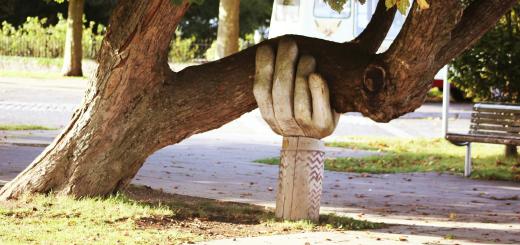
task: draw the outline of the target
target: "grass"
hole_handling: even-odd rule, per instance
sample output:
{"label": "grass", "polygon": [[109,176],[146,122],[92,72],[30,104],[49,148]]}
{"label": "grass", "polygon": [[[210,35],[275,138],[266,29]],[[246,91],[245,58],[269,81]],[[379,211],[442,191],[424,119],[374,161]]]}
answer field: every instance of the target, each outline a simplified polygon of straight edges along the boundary
{"label": "grass", "polygon": [[32,130],[56,130],[56,128],[52,128],[38,125],[34,125],[16,124],[0,124],[0,131],[13,131]]}
{"label": "grass", "polygon": [[[364,138],[350,138],[343,142],[336,142],[327,144],[330,146],[354,149],[377,151],[383,153],[382,155],[359,158],[347,158],[327,159],[325,165],[326,170],[347,172],[370,173],[376,174],[387,173],[430,172],[448,172],[462,174],[463,170],[465,151],[465,147],[459,147],[455,146],[443,139],[407,139],[385,138]],[[500,180],[511,180],[520,181],[520,163],[518,159],[508,159],[503,156],[504,146],[500,145],[478,144],[472,146],[473,171],[471,177],[477,179]],[[268,164],[279,164],[279,158],[270,158],[258,160],[256,162]]]}
{"label": "grass", "polygon": [[18,200],[0,203],[0,244],[25,244],[29,243],[76,244],[175,244],[230,237],[253,236],[309,231],[344,230],[382,228],[383,224],[357,220],[333,215],[322,215],[319,225],[308,221],[284,222],[276,220],[272,211],[262,207],[252,205],[226,202],[169,194],[143,187],[132,186],[125,193],[105,198],[85,198],[77,200],[69,197],[49,195],[40,195],[23,197]]}
{"label": "grass", "polygon": [[0,59],[4,62],[10,62],[29,63],[33,63],[33,62],[41,66],[52,66],[61,67],[63,64],[63,58],[57,58],[37,57],[32,57],[12,56],[0,56]]}
{"label": "grass", "polygon": [[182,233],[174,230],[140,229],[133,222],[141,217],[168,215],[172,213],[166,208],[141,205],[127,200],[122,196],[117,196],[106,199],[83,199],[78,201],[66,197],[36,196],[23,199],[16,208],[0,208],[0,239],[3,244],[10,243],[54,243],[63,244],[100,242],[110,244],[135,242],[136,243],[144,243],[148,241],[154,241],[158,243],[167,243],[173,241],[184,241],[191,238],[197,240],[194,236],[188,233]]}
{"label": "grass", "polygon": [[56,72],[34,71],[9,70],[0,70],[0,77],[21,77],[25,78],[44,79],[84,79],[87,77],[66,77],[61,74]]}

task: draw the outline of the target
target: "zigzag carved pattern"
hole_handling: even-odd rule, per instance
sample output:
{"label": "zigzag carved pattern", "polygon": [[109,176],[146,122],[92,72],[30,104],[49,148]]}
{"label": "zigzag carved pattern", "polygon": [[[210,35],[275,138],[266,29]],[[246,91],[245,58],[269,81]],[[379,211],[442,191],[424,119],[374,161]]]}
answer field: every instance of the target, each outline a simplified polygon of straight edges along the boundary
{"label": "zigzag carved pattern", "polygon": [[287,177],[287,169],[290,163],[287,162],[282,160],[283,159],[288,159],[286,155],[290,152],[282,151],[281,150],[281,155],[279,167],[278,186],[278,192],[280,193],[284,193],[283,186],[284,188],[283,182]]}
{"label": "zigzag carved pattern", "polygon": [[287,152],[285,151],[281,151],[280,163],[279,168],[279,179],[284,179],[286,175],[288,163],[287,163],[282,159],[287,159],[287,155],[286,157]]}
{"label": "zigzag carved pattern", "polygon": [[323,171],[324,157],[325,153],[321,151],[310,151],[305,155],[307,155],[305,163],[306,163],[306,170],[308,174],[309,194],[309,198],[308,209],[309,217],[319,217],[319,213],[321,197],[322,193]]}

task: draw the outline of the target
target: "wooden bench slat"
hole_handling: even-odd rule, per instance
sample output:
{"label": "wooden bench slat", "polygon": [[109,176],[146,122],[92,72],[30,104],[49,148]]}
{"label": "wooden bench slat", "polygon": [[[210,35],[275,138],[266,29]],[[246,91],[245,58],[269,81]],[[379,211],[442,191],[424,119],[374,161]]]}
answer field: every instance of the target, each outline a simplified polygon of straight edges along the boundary
{"label": "wooden bench slat", "polygon": [[497,125],[499,126],[492,125],[472,124],[471,126],[470,124],[470,129],[478,131],[496,131],[501,132],[516,133],[520,133],[520,127],[512,127]]}
{"label": "wooden bench slat", "polygon": [[494,118],[492,119],[484,118],[474,117],[471,119],[471,123],[474,124],[479,124],[496,125],[500,125],[515,126],[520,127],[520,120],[514,120],[502,119],[498,119]]}
{"label": "wooden bench slat", "polygon": [[520,115],[510,114],[503,114],[489,113],[485,113],[473,112],[471,115],[472,118],[478,118],[493,119],[497,119],[512,120],[516,121],[520,120]]}
{"label": "wooden bench slat", "polygon": [[484,104],[480,103],[474,105],[474,110],[479,111],[499,112],[507,111],[508,112],[516,113],[520,113],[520,106],[515,105],[495,104]]}
{"label": "wooden bench slat", "polygon": [[474,111],[481,113],[505,113],[509,114],[520,115],[520,110],[506,110],[484,109],[479,109],[475,108]]}
{"label": "wooden bench slat", "polygon": [[520,138],[504,136],[490,135],[465,134],[459,134],[449,133],[446,135],[446,139],[452,142],[470,142],[487,143],[494,144],[515,145],[520,145]]}
{"label": "wooden bench slat", "polygon": [[520,138],[520,134],[516,133],[501,132],[493,131],[482,131],[470,130],[468,134],[475,135],[487,135],[491,136],[495,135],[500,136],[504,136],[516,138]]}

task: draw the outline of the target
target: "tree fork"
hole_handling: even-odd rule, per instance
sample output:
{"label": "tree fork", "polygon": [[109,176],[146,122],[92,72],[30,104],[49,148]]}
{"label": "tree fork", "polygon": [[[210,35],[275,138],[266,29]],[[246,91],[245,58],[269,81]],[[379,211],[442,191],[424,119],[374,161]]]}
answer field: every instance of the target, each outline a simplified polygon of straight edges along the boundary
{"label": "tree fork", "polygon": [[352,43],[356,43],[360,45],[370,53],[374,53],[378,50],[385,38],[392,25],[397,10],[396,6],[388,10],[384,1],[379,1],[371,20],[367,26],[360,35],[353,40]]}

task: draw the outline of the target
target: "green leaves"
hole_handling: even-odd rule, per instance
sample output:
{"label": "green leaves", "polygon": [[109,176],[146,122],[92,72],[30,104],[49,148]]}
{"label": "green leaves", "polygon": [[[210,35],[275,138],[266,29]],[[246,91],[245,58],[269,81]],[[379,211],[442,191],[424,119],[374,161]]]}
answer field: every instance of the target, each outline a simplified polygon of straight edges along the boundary
{"label": "green leaves", "polygon": [[396,6],[399,11],[401,14],[405,15],[408,8],[410,4],[409,0],[385,0],[385,4],[388,10],[389,9],[395,6]]}
{"label": "green leaves", "polygon": [[515,103],[520,103],[520,4],[517,4],[511,11],[500,19],[494,28],[490,30],[470,49],[465,52],[453,61],[450,70],[450,79],[456,86],[464,91],[468,97],[472,97],[479,101],[489,101]]}
{"label": "green leaves", "polygon": [[430,7],[429,3],[425,0],[417,0],[417,2],[420,8],[423,9],[428,9]]}
{"label": "green leaves", "polygon": [[[386,7],[389,9],[395,6],[396,6],[400,13],[404,15],[405,15],[407,11],[410,6],[412,1],[416,1],[420,9],[428,9],[430,5],[429,6],[428,0],[384,0],[385,2]],[[342,12],[344,4],[349,0],[324,0],[332,9],[338,12]],[[366,0],[357,0],[359,3],[364,4],[366,3]]]}
{"label": "green leaves", "polygon": [[[404,15],[406,14],[406,12],[410,6],[412,0],[385,0],[385,4],[388,9],[392,8],[392,7],[396,6],[400,13]],[[428,4],[427,0],[415,0],[417,3],[420,9],[428,9],[429,7],[429,2]]]}

